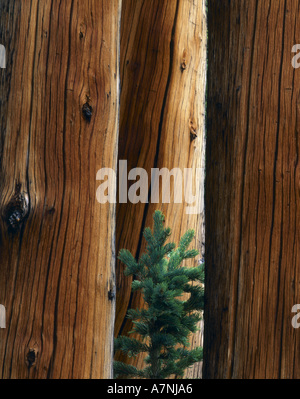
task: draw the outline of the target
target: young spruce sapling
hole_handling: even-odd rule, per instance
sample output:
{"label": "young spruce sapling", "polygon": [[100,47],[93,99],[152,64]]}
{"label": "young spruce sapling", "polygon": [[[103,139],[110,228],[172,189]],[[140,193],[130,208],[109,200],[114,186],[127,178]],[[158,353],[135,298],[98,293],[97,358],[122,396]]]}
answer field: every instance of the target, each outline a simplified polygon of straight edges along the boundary
{"label": "young spruce sapling", "polygon": [[201,347],[188,350],[190,334],[197,332],[197,324],[201,320],[204,303],[204,265],[200,265],[190,268],[180,266],[184,260],[198,255],[198,251],[187,249],[194,237],[194,230],[188,230],[181,239],[177,249],[174,243],[165,243],[171,232],[170,228],[164,228],[164,216],[159,210],[153,214],[154,226],[153,233],[149,227],[144,230],[144,237],[147,242],[146,251],[137,262],[130,252],[124,249],[119,252],[119,259],[126,265],[125,276],[133,276],[132,291],[142,290],[145,305],[144,309],[130,309],[126,316],[132,320],[134,326],[131,332],[138,334],[140,340],[125,336],[121,336],[115,339],[115,351],[122,350],[127,356],[136,356],[142,352],[146,353],[145,367],[140,370],[133,366],[119,361],[114,361],[114,373],[115,377],[121,376],[146,378],[151,379],[163,379],[172,375],[183,376],[185,369],[202,360],[203,352]]}

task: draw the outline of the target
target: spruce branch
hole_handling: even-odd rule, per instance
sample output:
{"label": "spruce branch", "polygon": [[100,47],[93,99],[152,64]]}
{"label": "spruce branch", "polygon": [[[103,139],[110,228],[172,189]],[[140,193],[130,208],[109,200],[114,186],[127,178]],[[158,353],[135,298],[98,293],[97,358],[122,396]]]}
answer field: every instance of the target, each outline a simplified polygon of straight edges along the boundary
{"label": "spruce branch", "polygon": [[[136,356],[142,352],[146,353],[145,367],[141,370],[122,362],[114,362],[114,368],[115,376],[133,376],[143,378],[166,378],[173,374],[183,377],[185,369],[202,360],[203,352],[201,346],[188,351],[190,334],[197,332],[197,324],[201,320],[204,303],[204,265],[188,268],[181,265],[185,259],[193,258],[198,255],[198,251],[188,248],[194,237],[194,230],[188,230],[182,237],[177,248],[174,243],[165,243],[171,233],[170,229],[164,227],[164,216],[160,211],[156,211],[153,216],[154,222],[153,232],[149,227],[145,229],[143,234],[147,243],[145,252],[137,262],[130,252],[124,249],[120,251],[119,258],[126,266],[124,273],[128,276],[133,276],[132,291],[141,290],[146,307],[145,309],[130,309],[126,315],[133,323],[132,333],[138,334],[141,340],[129,337],[121,336],[115,339],[115,351],[121,351],[130,357]],[[188,295],[188,299],[184,299]]]}

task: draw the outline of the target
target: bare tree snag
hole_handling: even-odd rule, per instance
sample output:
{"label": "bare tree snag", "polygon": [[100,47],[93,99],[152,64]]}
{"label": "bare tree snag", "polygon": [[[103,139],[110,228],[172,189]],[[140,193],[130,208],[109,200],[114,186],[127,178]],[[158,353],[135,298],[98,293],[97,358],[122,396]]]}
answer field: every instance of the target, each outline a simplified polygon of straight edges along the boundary
{"label": "bare tree snag", "polygon": [[111,204],[100,205],[96,200],[96,172],[103,167],[117,168],[118,91],[120,0],[63,1],[49,0],[16,1],[1,0],[0,5],[0,37],[7,50],[7,69],[0,69],[0,222],[1,226],[0,247],[0,303],[6,307],[6,329],[0,329],[0,378],[108,378],[112,376],[112,348],[115,308],[115,301],[108,295],[114,285],[115,255],[115,206]]}
{"label": "bare tree snag", "polygon": [[[204,237],[204,123],[206,60],[206,26],[205,1],[197,0],[193,2],[186,0],[169,1],[165,0],[124,0],[122,10],[121,37],[121,87],[119,159],[128,161],[128,170],[137,167],[144,168],[151,177],[151,168],[180,168],[183,173],[184,168],[191,168],[193,172],[193,195],[198,194],[197,211],[193,214],[186,214],[187,205],[184,200],[180,204],[174,203],[174,186],[171,178],[171,202],[163,204],[161,197],[159,204],[150,203],[144,204],[118,204],[117,209],[117,249],[127,248],[138,258],[145,249],[142,234],[145,227],[152,226],[152,216],[155,209],[161,209],[166,217],[166,224],[172,228],[171,240],[177,243],[187,229],[195,229],[196,239],[193,246],[202,252]],[[141,296],[131,294],[130,282],[123,274],[124,266],[117,263],[117,304],[115,333],[126,334],[133,327],[125,319],[127,309],[131,307],[141,307],[143,304]],[[189,371],[188,376],[200,376],[202,366],[198,365]],[[192,346],[200,346],[201,333],[193,337]],[[135,366],[142,367],[143,356],[131,361]],[[200,171],[196,182],[196,171],[198,167]],[[120,353],[118,360],[126,361]]]}
{"label": "bare tree snag", "polygon": [[292,316],[291,309],[300,300],[299,237],[300,210],[299,205],[299,127],[300,113],[299,102],[300,72],[292,67],[292,47],[300,41],[299,1],[228,1],[213,0],[208,2],[209,51],[208,72],[206,195],[206,294],[204,352],[204,378],[300,378],[300,334],[291,325]]}

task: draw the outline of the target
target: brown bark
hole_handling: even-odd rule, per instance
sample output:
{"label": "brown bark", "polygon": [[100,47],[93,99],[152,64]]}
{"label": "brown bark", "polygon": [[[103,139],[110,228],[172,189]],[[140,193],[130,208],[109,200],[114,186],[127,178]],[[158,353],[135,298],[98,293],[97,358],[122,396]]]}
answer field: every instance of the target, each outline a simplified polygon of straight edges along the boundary
{"label": "brown bark", "polygon": [[114,289],[114,258],[115,206],[111,204],[100,205],[96,200],[96,172],[103,167],[116,168],[118,112],[118,56],[120,0],[62,1],[16,1],[1,0],[0,38],[7,49],[7,69],[1,69],[0,96],[1,101],[0,120],[0,194],[1,226],[0,257],[0,303],[6,306],[8,328],[0,330],[0,374],[2,378],[111,378],[113,329],[115,306],[109,291]]}
{"label": "brown bark", "polygon": [[[163,205],[160,197],[160,204],[118,204],[117,209],[117,249],[127,248],[138,258],[145,249],[142,233],[145,227],[152,226],[152,216],[155,209],[161,209],[166,217],[166,225],[172,228],[172,234],[170,240],[178,244],[180,237],[189,229],[195,229],[196,238],[192,245],[203,254],[204,228],[203,186],[204,176],[204,118],[206,51],[206,32],[205,1],[199,0],[192,2],[185,0],[170,1],[164,0],[124,0],[122,10],[121,37],[121,87],[119,159],[128,161],[128,170],[137,167],[144,168],[151,177],[151,168],[178,168],[183,172],[184,168],[191,168],[193,172],[193,195],[198,190],[197,214],[186,215],[187,203],[175,204],[173,197],[174,184],[171,184],[171,202]],[[143,306],[142,298],[138,295],[131,296],[130,280],[123,275],[124,265],[117,263],[117,304],[115,333],[127,334],[131,329],[131,324],[126,322],[125,315],[128,308],[135,308]],[[187,373],[189,377],[201,375],[201,365],[197,365]],[[143,356],[128,360],[139,368],[143,367]],[[201,345],[201,332],[193,336],[192,347]],[[196,182],[196,168],[200,168],[199,181]],[[117,360],[128,361],[122,355],[118,353]],[[185,266],[192,266],[194,261],[186,262]]]}
{"label": "brown bark", "polygon": [[299,332],[291,327],[292,306],[300,301],[299,263],[299,171],[299,99],[300,73],[291,66],[293,44],[299,43],[300,24],[297,18],[300,4],[299,0],[273,1],[223,1],[213,0],[208,2],[209,54],[207,119],[206,210],[206,285],[204,378],[300,378],[299,360],[300,338]]}

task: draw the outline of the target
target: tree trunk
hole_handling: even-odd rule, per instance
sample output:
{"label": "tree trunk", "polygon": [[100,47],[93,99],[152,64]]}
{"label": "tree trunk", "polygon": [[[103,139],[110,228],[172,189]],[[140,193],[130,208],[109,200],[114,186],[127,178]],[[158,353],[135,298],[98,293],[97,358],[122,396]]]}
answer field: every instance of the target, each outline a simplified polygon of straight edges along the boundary
{"label": "tree trunk", "polygon": [[260,1],[256,0],[226,1],[213,0],[208,2],[209,56],[207,119],[206,210],[206,285],[204,378],[300,378],[299,350],[300,335],[291,325],[292,316],[291,309],[300,300],[299,239],[299,167],[298,160],[300,148],[298,139],[300,114],[299,101],[300,73],[292,67],[292,48],[296,42],[299,23],[296,17],[299,12],[300,1]]}
{"label": "tree trunk", "polygon": [[87,2],[34,0],[30,2],[1,0],[0,37],[7,49],[7,69],[1,69],[0,98],[1,103],[0,116],[0,207],[1,213],[0,260],[0,303],[6,307],[6,329],[0,329],[0,374],[2,378],[108,378],[112,376],[112,347],[114,314],[115,208],[114,204],[99,204],[96,200],[96,172],[103,167],[116,168],[117,159],[118,95],[118,59],[120,0],[91,0]]}
{"label": "tree trunk", "polygon": [[[197,239],[191,244],[203,254],[204,230],[204,118],[206,63],[206,27],[205,0],[192,1],[184,0],[171,1],[167,0],[124,0],[122,10],[121,37],[121,86],[119,160],[127,160],[128,173],[134,167],[144,168],[151,177],[151,168],[166,168],[170,171],[174,168],[179,168],[183,174],[184,168],[190,168],[192,172],[193,194],[197,194],[196,209],[187,215],[189,205],[183,199],[182,203],[174,203],[174,183],[171,183],[170,203],[162,203],[161,197],[158,203],[118,204],[117,209],[117,249],[128,248],[137,259],[145,249],[142,233],[145,227],[153,225],[152,216],[156,208],[162,210],[166,218],[166,225],[172,228],[170,240],[178,244],[181,236],[189,229],[195,229]],[[115,334],[127,334],[133,326],[125,318],[128,307],[139,308],[143,306],[141,295],[131,295],[131,281],[123,275],[124,265],[117,262],[117,304]],[[187,373],[190,378],[201,375],[201,365],[198,364]],[[192,347],[200,346],[202,333],[200,332],[192,337]],[[135,359],[128,360],[139,368],[143,367],[143,355]],[[117,360],[128,361],[123,355],[119,354]],[[150,176],[148,200],[151,202]],[[194,261],[185,262],[185,266],[192,266]],[[199,169],[197,179],[195,172]]]}

